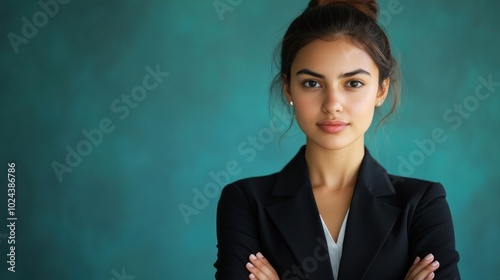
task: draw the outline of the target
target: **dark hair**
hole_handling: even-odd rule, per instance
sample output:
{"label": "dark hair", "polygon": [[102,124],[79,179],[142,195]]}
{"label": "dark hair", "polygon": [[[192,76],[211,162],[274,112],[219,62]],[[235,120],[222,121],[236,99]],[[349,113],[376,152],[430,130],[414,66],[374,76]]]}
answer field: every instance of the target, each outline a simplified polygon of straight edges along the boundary
{"label": "dark hair", "polygon": [[[274,78],[271,88],[271,103],[279,100],[281,104],[291,115],[291,109],[286,100],[283,93],[283,77],[290,77],[291,66],[299,50],[316,39],[333,40],[342,37],[346,38],[367,52],[376,64],[379,71],[379,87],[382,87],[382,82],[389,77],[391,89],[388,96],[392,101],[392,105],[389,111],[381,120],[379,125],[385,121],[396,109],[399,102],[399,95],[398,80],[399,72],[397,63],[392,54],[388,39],[384,31],[377,23],[378,9],[377,3],[373,0],[322,0],[312,0],[304,12],[291,23],[275,53],[275,60],[280,72]],[[293,122],[292,118],[289,129]]]}

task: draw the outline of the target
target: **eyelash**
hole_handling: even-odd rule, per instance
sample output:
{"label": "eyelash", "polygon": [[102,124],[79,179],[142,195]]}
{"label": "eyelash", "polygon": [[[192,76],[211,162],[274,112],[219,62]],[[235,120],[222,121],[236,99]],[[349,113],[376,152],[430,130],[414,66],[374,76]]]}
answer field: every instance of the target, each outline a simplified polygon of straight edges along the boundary
{"label": "eyelash", "polygon": [[[365,85],[362,81],[358,80],[351,80],[346,83],[346,84],[349,88],[359,88]],[[317,84],[315,85],[319,85],[321,84],[317,81],[313,80],[307,80],[301,83],[304,88],[312,89],[313,88],[318,88],[316,87],[312,86],[307,86],[307,84],[313,82]],[[359,83],[359,86],[348,86],[348,85],[352,83]]]}
{"label": "eyelash", "polygon": [[306,88],[316,88],[318,87],[314,87],[308,86],[308,84],[313,82],[317,84],[315,85],[320,85],[320,83],[314,80],[307,80],[303,82],[302,81],[302,86]]}
{"label": "eyelash", "polygon": [[350,88],[359,88],[365,85],[364,84],[364,83],[358,80],[350,80],[352,81],[348,81],[347,84],[354,83],[352,82],[357,83],[359,83],[359,86],[358,87],[354,87],[350,86]]}

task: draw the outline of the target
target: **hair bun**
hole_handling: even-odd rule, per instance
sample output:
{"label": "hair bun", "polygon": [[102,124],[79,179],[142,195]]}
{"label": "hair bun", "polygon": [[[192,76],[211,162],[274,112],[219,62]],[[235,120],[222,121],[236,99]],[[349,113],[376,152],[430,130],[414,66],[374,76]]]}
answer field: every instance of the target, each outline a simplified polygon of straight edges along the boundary
{"label": "hair bun", "polygon": [[360,11],[366,15],[373,20],[376,21],[378,16],[378,6],[376,0],[311,0],[308,5],[307,9],[319,6],[323,6],[331,4],[335,4],[344,5],[350,6]]}

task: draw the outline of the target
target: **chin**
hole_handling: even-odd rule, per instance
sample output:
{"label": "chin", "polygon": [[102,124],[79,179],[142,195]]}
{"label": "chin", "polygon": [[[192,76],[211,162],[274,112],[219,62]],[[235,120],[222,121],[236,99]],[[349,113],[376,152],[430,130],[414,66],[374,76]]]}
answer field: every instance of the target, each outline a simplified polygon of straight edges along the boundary
{"label": "chin", "polygon": [[341,150],[348,147],[352,146],[352,145],[356,141],[349,141],[346,139],[337,139],[333,140],[321,139],[315,141],[314,139],[309,139],[309,142],[314,145],[325,150],[335,151],[337,150]]}
{"label": "chin", "polygon": [[335,151],[340,150],[347,148],[364,147],[364,139],[363,135],[349,135],[348,133],[344,135],[340,134],[334,135],[323,135],[325,134],[316,135],[313,137],[307,137],[308,143],[318,147],[325,150]]}

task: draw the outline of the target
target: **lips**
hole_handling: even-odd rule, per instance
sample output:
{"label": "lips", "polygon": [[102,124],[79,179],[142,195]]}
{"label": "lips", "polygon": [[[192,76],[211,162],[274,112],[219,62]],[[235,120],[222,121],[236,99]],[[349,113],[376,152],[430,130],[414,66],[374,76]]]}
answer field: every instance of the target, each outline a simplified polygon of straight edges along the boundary
{"label": "lips", "polygon": [[349,124],[345,122],[337,120],[327,120],[320,122],[317,124],[321,130],[325,132],[325,133],[334,134],[338,133],[346,129]]}

